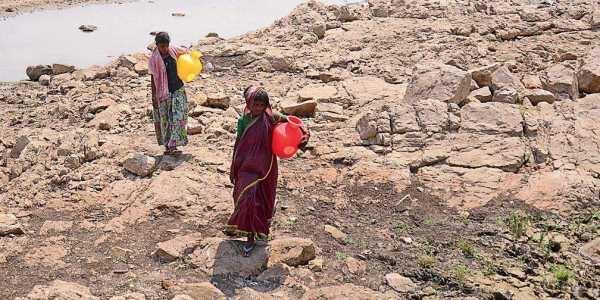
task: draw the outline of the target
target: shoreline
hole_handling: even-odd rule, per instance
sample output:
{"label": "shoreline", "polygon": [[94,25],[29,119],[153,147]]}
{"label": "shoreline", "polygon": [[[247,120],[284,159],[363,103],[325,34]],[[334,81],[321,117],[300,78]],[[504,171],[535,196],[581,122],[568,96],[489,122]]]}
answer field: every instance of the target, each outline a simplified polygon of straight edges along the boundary
{"label": "shoreline", "polygon": [[24,14],[47,10],[59,10],[79,6],[83,6],[95,4],[122,4],[139,1],[137,0],[75,0],[75,2],[67,0],[60,0],[52,2],[48,2],[48,0],[26,0],[22,1],[14,0],[0,0],[0,21],[4,20]]}

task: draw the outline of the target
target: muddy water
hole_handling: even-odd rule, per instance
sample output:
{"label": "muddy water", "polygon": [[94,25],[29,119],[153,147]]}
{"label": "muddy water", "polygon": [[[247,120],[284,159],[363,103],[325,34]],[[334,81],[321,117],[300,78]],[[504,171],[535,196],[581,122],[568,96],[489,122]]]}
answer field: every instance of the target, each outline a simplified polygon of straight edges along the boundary
{"label": "muddy water", "polygon": [[[46,10],[18,16],[0,21],[1,36],[0,41],[0,81],[10,81],[26,79],[25,70],[28,65],[58,63],[71,64],[82,68],[95,64],[103,64],[122,54],[143,51],[152,40],[150,32],[163,30],[171,33],[172,40],[179,45],[189,46],[210,32],[215,32],[224,37],[232,37],[270,25],[274,21],[290,12],[301,0],[156,0],[117,4],[105,4],[71,8],[60,10]],[[84,33],[78,30],[79,26],[85,24],[97,25],[98,30],[92,33]],[[336,4],[359,2],[355,0],[330,0],[324,2]],[[184,17],[175,17],[171,15],[176,12],[186,13]]]}

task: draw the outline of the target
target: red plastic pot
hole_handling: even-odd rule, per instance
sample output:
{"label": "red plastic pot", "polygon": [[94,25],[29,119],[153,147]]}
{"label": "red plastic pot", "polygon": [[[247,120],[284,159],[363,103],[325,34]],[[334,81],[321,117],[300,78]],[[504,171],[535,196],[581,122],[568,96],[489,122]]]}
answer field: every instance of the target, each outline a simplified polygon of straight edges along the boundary
{"label": "red plastic pot", "polygon": [[286,159],[294,156],[298,150],[298,147],[303,136],[303,134],[300,128],[303,124],[302,120],[293,116],[288,116],[288,122],[277,124],[273,130],[272,145],[272,150],[274,154],[280,158]]}

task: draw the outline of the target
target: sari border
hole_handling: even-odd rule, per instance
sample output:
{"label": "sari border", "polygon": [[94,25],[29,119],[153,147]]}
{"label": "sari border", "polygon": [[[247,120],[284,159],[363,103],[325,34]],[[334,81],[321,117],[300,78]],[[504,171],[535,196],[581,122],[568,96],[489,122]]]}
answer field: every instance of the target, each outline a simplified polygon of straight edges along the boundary
{"label": "sari border", "polygon": [[228,236],[248,237],[252,235],[256,238],[255,239],[260,241],[264,241],[268,240],[269,236],[268,234],[261,233],[242,230],[236,225],[231,225],[227,224],[222,232]]}

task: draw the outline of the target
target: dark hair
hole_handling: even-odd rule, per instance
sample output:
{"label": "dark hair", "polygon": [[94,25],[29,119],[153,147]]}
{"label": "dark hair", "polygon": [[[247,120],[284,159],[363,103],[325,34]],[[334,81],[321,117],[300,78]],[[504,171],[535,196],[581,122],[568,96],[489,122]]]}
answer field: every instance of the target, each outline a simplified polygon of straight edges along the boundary
{"label": "dark hair", "polygon": [[259,89],[256,93],[254,100],[254,101],[258,101],[263,103],[267,105],[269,105],[269,97],[267,92],[263,89]]}
{"label": "dark hair", "polygon": [[160,44],[169,44],[170,42],[170,38],[168,33],[166,32],[160,32],[156,34],[155,38],[155,42],[157,45]]}

